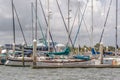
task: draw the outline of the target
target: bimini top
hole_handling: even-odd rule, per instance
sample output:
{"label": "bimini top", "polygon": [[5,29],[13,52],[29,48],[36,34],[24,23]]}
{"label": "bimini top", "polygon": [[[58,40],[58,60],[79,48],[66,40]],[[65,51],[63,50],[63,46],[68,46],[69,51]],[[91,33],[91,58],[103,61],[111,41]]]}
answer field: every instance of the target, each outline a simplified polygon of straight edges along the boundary
{"label": "bimini top", "polygon": [[44,54],[51,55],[69,55],[70,51],[70,49],[71,48],[67,47],[61,52],[52,52],[46,53]]}

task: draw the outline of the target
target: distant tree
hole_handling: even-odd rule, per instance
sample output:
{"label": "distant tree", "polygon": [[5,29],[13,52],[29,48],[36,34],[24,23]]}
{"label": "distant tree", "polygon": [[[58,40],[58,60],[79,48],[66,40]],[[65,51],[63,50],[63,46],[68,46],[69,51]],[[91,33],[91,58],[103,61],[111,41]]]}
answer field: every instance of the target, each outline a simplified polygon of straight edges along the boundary
{"label": "distant tree", "polygon": [[115,51],[115,47],[111,46],[108,46],[109,51]]}
{"label": "distant tree", "polygon": [[98,42],[94,47],[96,51],[99,51],[100,44]]}
{"label": "distant tree", "polygon": [[120,47],[118,45],[118,50],[120,50]]}

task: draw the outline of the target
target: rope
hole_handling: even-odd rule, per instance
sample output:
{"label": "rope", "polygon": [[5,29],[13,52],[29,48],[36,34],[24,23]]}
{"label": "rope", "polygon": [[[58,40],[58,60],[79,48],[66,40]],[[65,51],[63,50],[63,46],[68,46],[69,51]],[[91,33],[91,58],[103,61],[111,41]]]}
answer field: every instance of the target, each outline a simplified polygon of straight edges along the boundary
{"label": "rope", "polygon": [[23,37],[24,40],[26,45],[27,45],[27,41],[26,41],[25,37],[21,24],[18,16],[17,11],[14,4],[13,5],[14,9],[17,17],[20,28],[22,33]]}
{"label": "rope", "polygon": [[[40,5],[42,10],[45,21],[45,22],[48,27],[48,23],[45,15],[45,10],[44,12],[43,6],[41,0],[39,0]],[[47,27],[46,29],[46,38],[47,36]]]}
{"label": "rope", "polygon": [[85,12],[87,8],[87,5],[88,1],[87,1],[84,11],[82,15],[82,17],[77,31],[74,41],[74,46],[75,44],[77,39],[80,29],[83,19]]}
{"label": "rope", "polygon": [[105,20],[104,27],[102,31],[99,43],[101,43],[103,36],[104,30],[106,26],[107,21],[110,10],[112,2],[112,0],[111,0],[109,6],[107,13],[107,15]]}
{"label": "rope", "polygon": [[77,14],[79,9],[79,5],[77,9],[77,10],[75,14],[75,15],[72,26],[70,31],[70,35],[71,35],[74,25],[74,24],[76,20]]}
{"label": "rope", "polygon": [[[58,2],[58,0],[56,0],[56,2],[58,6],[58,8],[60,12],[61,16],[63,20],[63,22],[65,26],[66,32],[69,33],[68,29],[63,16],[60,6]],[[75,51],[74,44],[73,44],[71,39],[70,34],[68,36],[72,45],[74,51]],[[68,46],[68,43],[67,44]]]}

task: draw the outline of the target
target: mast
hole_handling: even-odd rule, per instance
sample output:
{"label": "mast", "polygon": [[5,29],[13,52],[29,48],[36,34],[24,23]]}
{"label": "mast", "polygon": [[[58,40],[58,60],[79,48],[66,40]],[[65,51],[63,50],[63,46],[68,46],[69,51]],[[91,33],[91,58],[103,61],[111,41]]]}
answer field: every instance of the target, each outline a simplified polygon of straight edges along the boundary
{"label": "mast", "polygon": [[92,28],[91,37],[91,43],[92,49],[94,47],[93,44],[93,0],[91,0],[91,30]]}
{"label": "mast", "polygon": [[13,24],[13,41],[15,44],[15,26],[14,13],[14,7],[13,0],[12,1],[12,12]]}
{"label": "mast", "polygon": [[[15,51],[15,22],[14,18],[15,20],[14,15],[14,5],[13,0],[11,1],[12,5],[12,12],[13,24],[13,54]],[[14,54],[14,56],[15,56],[15,55]]]}
{"label": "mast", "polygon": [[31,10],[32,16],[31,14],[32,18],[32,40],[34,40],[34,33],[33,22],[34,22],[33,19],[33,3],[31,3]]}
{"label": "mast", "polygon": [[[45,39],[47,40],[48,28],[48,19],[46,17],[45,12],[43,8],[43,6],[41,0],[39,0],[41,8],[42,8],[42,10],[46,24],[47,28],[46,27]],[[53,42],[54,42],[51,32],[49,30],[49,36],[52,42],[53,47],[56,53],[56,49],[55,46]],[[46,14],[48,10],[46,8]],[[47,3],[47,0],[45,0],[46,2],[44,3]],[[46,6],[48,5],[46,4],[45,4]],[[51,13],[50,11],[49,13]],[[48,46],[48,45],[47,44],[47,46]]]}
{"label": "mast", "polygon": [[117,41],[117,33],[118,21],[118,17],[117,19],[118,15],[118,0],[116,0],[116,25],[115,30],[116,28],[116,35],[115,33],[116,38],[115,45],[116,43],[115,51],[115,55],[117,55],[118,46]]}
{"label": "mast", "polygon": [[[45,16],[45,22],[46,22],[47,28],[46,28],[45,37],[47,42],[47,38],[49,38],[47,37],[48,36],[48,14],[47,14],[48,13],[48,10],[47,7],[48,7],[48,0],[45,0],[45,7],[46,9],[45,9],[45,15],[44,16]],[[47,43],[47,47],[48,47],[48,43]],[[46,16],[45,15],[46,15]]]}
{"label": "mast", "polygon": [[70,35],[70,0],[68,0],[68,46],[70,46],[69,33]]}
{"label": "mast", "polygon": [[36,19],[35,28],[35,38],[37,41],[37,0],[36,1],[36,15],[35,19],[36,17],[35,21]]}
{"label": "mast", "polygon": [[47,1],[48,13],[48,27],[47,31],[48,29],[47,33],[48,43],[48,50],[50,53],[50,39],[49,35],[50,29],[50,10],[49,5],[50,7],[49,2],[49,0]]}

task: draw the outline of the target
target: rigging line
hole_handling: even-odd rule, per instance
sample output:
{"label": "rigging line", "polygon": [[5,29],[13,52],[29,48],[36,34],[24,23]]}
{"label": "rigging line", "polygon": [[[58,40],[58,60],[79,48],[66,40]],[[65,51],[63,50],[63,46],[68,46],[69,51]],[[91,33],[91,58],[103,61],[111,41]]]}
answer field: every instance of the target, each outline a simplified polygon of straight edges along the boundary
{"label": "rigging line", "polygon": [[[42,10],[45,21],[45,22],[48,27],[48,23],[46,17],[45,12],[43,8],[43,6],[41,0],[39,0],[40,5]],[[47,38],[47,27],[46,30],[46,35],[45,35]]]}
{"label": "rigging line", "polygon": [[[46,47],[47,46],[47,42],[44,35],[41,24],[40,25],[40,20],[37,14],[37,18],[38,22],[41,32],[42,35],[45,42]],[[35,13],[35,9],[33,5],[33,9]]]}
{"label": "rigging line", "polygon": [[78,28],[74,41],[74,46],[75,44],[77,39],[80,29],[83,19],[85,13],[87,8],[88,0],[85,7],[85,8],[83,12],[81,20],[79,25]]}
{"label": "rigging line", "polygon": [[[89,40],[91,40],[88,28],[87,29],[87,25],[83,16],[83,21],[87,32],[89,37]],[[82,16],[82,11],[80,7],[79,10],[80,8],[80,13]]]}
{"label": "rigging line", "polygon": [[[71,35],[74,25],[77,15],[77,14],[79,10],[79,5],[76,11],[73,23],[70,31],[70,35]],[[83,16],[83,21],[86,28],[87,32],[89,36],[89,41],[90,39],[91,41],[89,32],[87,26],[87,25]],[[81,8],[80,10],[81,15],[82,13]]]}
{"label": "rigging line", "polygon": [[[41,8],[42,8],[42,10],[44,17],[47,27],[48,27],[48,24],[45,14],[41,0],[39,0]],[[51,32],[49,30],[50,39],[51,37],[53,47],[56,53],[56,50],[53,38]],[[46,31],[47,31],[47,30],[46,29]]]}
{"label": "rigging line", "polygon": [[[91,40],[90,34],[86,23],[84,18],[83,16],[83,21],[87,32],[89,37],[89,40]],[[82,15],[82,11],[81,8],[79,8],[80,12],[81,16]]]}
{"label": "rigging line", "polygon": [[89,31],[87,27],[87,25],[83,17],[83,21],[87,32],[89,37],[89,40],[91,40]]}
{"label": "rigging line", "polygon": [[74,25],[74,24],[76,20],[77,14],[79,9],[79,5],[76,11],[75,16],[73,21],[72,26],[70,30],[70,34],[68,35],[71,35]]}
{"label": "rigging line", "polygon": [[[69,32],[66,24],[61,10],[60,6],[58,2],[58,0],[56,0],[57,5],[60,12],[61,16],[63,20],[64,26],[65,24],[65,28],[68,34],[68,32]],[[74,52],[75,50],[74,46],[70,37],[70,35],[68,35],[69,38],[72,45]],[[68,46],[68,43],[67,44]]]}
{"label": "rigging line", "polygon": [[18,16],[17,11],[14,4],[13,5],[16,15],[17,19],[21,30],[23,37],[24,40],[27,47],[27,43],[25,37],[21,24]]}
{"label": "rigging line", "polygon": [[13,4],[14,6],[13,0],[12,0],[11,4],[12,2],[12,12],[13,24],[13,41],[15,44],[15,22],[14,13],[14,9]]}
{"label": "rigging line", "polygon": [[107,16],[106,16],[104,25],[101,35],[99,43],[101,43],[103,36],[104,30],[106,26],[107,21],[109,13],[111,8],[112,0],[111,0],[109,6],[107,13]]}
{"label": "rigging line", "polygon": [[47,43],[43,32],[40,22],[39,18],[38,19],[38,23],[42,34],[46,47],[47,45]]}
{"label": "rigging line", "polygon": [[[89,31],[87,27],[87,25],[83,16],[83,21],[87,32],[89,36],[89,40],[90,40],[90,36]],[[77,12],[79,11],[79,5],[78,8],[76,12],[76,16],[75,16],[73,24],[71,29],[70,34],[71,35],[74,24],[75,20],[77,16]],[[82,16],[82,12],[80,8],[80,12]]]}
{"label": "rigging line", "polygon": [[51,32],[49,30],[49,34],[52,41],[52,44],[54,48],[54,49],[56,53],[56,50],[53,38]]}

